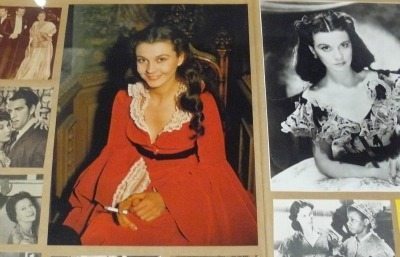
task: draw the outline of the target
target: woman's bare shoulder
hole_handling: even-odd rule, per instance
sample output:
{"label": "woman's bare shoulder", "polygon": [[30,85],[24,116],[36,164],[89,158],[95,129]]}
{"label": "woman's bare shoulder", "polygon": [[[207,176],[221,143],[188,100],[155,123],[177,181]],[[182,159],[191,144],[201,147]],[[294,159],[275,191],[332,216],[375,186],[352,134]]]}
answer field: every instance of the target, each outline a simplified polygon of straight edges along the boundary
{"label": "woman's bare shoulder", "polygon": [[302,97],[307,100],[310,101],[315,102],[313,101],[318,101],[324,93],[324,85],[319,82],[318,83],[310,86],[305,89],[302,94]]}

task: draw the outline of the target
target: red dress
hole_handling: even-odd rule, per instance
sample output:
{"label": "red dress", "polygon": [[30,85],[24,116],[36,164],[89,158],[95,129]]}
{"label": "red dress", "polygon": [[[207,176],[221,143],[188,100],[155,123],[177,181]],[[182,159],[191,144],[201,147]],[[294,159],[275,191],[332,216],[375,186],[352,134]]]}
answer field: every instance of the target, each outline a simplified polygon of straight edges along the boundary
{"label": "red dress", "polygon": [[[71,227],[81,235],[82,244],[91,245],[257,245],[256,209],[248,194],[244,189],[226,159],[222,129],[218,110],[211,94],[205,92],[200,95],[203,105],[205,134],[196,140],[191,139],[193,132],[189,127],[189,119],[191,114],[177,110],[170,122],[152,143],[146,129],[143,111],[149,96],[142,84],[129,85],[128,91],[119,91],[114,101],[108,142],[99,157],[80,175],[70,199],[72,209],[63,224]],[[115,221],[114,214],[104,210],[104,206],[115,206],[130,193],[144,185],[144,190],[157,190],[161,195],[166,205],[167,209],[161,216],[150,222],[143,221],[133,214],[127,215],[137,226],[139,230],[135,231],[119,226]],[[178,153],[197,146],[197,153],[185,158],[162,160],[153,159],[140,154],[135,144],[154,153],[167,154]]]}

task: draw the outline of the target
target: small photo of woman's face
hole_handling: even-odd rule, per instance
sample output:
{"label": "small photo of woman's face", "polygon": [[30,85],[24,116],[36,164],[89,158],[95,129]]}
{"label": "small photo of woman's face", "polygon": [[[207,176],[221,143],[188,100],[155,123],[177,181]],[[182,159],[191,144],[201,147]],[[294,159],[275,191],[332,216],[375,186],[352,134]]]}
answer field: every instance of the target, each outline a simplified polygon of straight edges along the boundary
{"label": "small photo of woman's face", "polygon": [[352,210],[348,210],[347,217],[348,215],[348,220],[347,224],[349,229],[351,233],[356,234],[362,233],[367,227],[368,225],[363,217],[358,211]]}
{"label": "small photo of woman's face", "polygon": [[314,46],[309,48],[311,49],[325,66],[328,71],[339,71],[348,69],[351,67],[352,57],[352,47],[350,39],[348,34],[346,31],[337,30],[330,32],[319,32],[313,35]]}
{"label": "small photo of woman's face", "polygon": [[10,121],[4,120],[2,121],[0,121],[0,143],[4,143],[9,141],[11,136],[11,125]]}
{"label": "small photo of woman's face", "polygon": [[33,203],[29,199],[25,198],[26,199],[22,199],[16,203],[15,209],[16,211],[16,220],[19,222],[31,222],[35,221],[36,217],[36,209]]}
{"label": "small photo of woman's face", "polygon": [[44,13],[39,13],[37,17],[38,20],[40,21],[44,21],[46,17],[46,14]]}
{"label": "small photo of woman's face", "polygon": [[299,209],[298,215],[297,216],[297,220],[300,224],[302,228],[303,229],[307,227],[312,227],[313,225],[313,211],[311,207],[307,206],[304,207]]}
{"label": "small photo of woman's face", "polygon": [[161,42],[147,43],[140,43],[136,48],[136,56],[137,70],[142,79],[147,83],[150,88],[158,88],[175,82],[176,78],[176,73],[178,66],[182,64],[184,58],[183,54],[178,55],[174,49],[174,45],[169,41],[159,41]]}

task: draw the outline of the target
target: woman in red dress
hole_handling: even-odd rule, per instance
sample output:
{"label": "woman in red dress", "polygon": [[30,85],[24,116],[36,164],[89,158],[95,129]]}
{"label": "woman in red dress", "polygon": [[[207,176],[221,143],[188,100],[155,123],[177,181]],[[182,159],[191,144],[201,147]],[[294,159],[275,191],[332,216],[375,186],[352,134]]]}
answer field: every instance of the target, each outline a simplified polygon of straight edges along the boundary
{"label": "woman in red dress", "polygon": [[[113,105],[111,125],[107,144],[98,158],[80,175],[70,199],[72,207],[64,223],[80,234],[82,244],[91,245],[257,245],[256,208],[226,160],[222,128],[218,110],[214,99],[210,93],[204,90],[204,84],[197,69],[198,65],[191,56],[188,43],[182,33],[169,26],[153,25],[136,34],[134,48],[138,73],[142,81],[129,85],[127,90],[118,92]],[[115,208],[113,213],[108,207]]]}

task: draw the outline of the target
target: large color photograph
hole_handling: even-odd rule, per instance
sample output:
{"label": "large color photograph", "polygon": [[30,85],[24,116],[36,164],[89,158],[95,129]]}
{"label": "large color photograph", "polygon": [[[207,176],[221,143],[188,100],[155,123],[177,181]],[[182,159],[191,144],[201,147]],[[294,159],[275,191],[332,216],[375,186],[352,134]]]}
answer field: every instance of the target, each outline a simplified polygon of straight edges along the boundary
{"label": "large color photograph", "polygon": [[59,113],[57,121],[49,234],[49,244],[80,245],[128,245],[132,246],[157,245],[238,246],[258,244],[257,228],[252,117],[248,14],[247,4],[232,5],[70,5],[69,9],[59,97]]}

